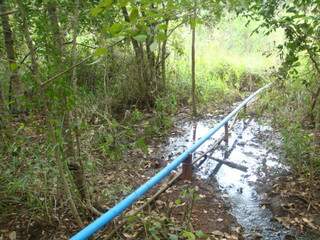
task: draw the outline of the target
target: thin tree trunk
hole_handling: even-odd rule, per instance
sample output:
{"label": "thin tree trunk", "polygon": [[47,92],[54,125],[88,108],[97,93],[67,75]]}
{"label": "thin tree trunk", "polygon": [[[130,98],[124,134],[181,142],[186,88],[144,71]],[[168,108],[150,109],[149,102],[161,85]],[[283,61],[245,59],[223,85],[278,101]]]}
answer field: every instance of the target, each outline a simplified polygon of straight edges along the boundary
{"label": "thin tree trunk", "polygon": [[[154,35],[155,25],[156,24],[147,22],[147,25],[149,29],[150,34],[148,34],[145,44],[146,48],[146,53],[147,65],[146,72],[147,78],[146,76],[145,81],[147,97],[148,104],[153,105],[156,96],[158,92],[156,78],[156,67],[155,56],[154,52],[153,52],[150,47],[152,43],[153,45],[154,39]],[[150,10],[154,12],[155,8],[153,4],[150,5]],[[142,16],[146,17],[145,11],[141,10]]]}
{"label": "thin tree trunk", "polygon": [[[79,122],[80,120],[78,116],[77,109],[73,113],[73,119],[76,123],[74,129],[75,137],[76,139],[77,153],[74,157],[75,162],[74,164],[79,166],[74,173],[74,177],[82,200],[85,200],[90,205],[90,198],[86,184],[84,170],[84,164],[81,157],[80,135],[79,126]],[[77,61],[77,39],[79,31],[79,14],[80,2],[79,0],[75,0],[74,13],[72,26],[73,30],[72,45],[72,65],[75,65]],[[74,94],[77,94],[77,73],[75,67],[72,72],[72,81]]]}
{"label": "thin tree trunk", "polygon": [[59,22],[57,14],[57,3],[54,1],[49,1],[48,6],[47,4],[48,15],[50,20],[51,28],[53,35],[54,48],[56,55],[57,58],[56,61],[59,66],[59,68],[62,68],[64,62],[63,55],[64,50],[63,47],[63,36],[61,32],[60,31]]}
{"label": "thin tree trunk", "polygon": [[[68,164],[69,169],[72,173],[74,181],[79,192],[82,196],[83,189],[81,185],[81,180],[79,176],[81,173],[81,168],[77,162],[76,163],[76,158],[73,140],[72,130],[70,126],[70,119],[71,115],[68,109],[68,103],[67,92],[62,92],[62,98],[58,100],[59,107],[58,111],[60,116],[63,116],[63,125],[62,127],[63,139],[66,143],[66,148],[61,148],[62,155],[66,160]],[[60,30],[58,17],[57,12],[57,3],[54,1],[50,1],[47,6],[48,14],[51,26],[51,30],[53,35],[53,39],[52,40],[54,44],[55,62],[59,71],[63,70],[65,62],[64,55],[63,36]],[[62,159],[60,159],[60,163],[58,160],[58,166],[64,188],[69,187],[70,189],[69,184],[65,175],[66,174],[65,169],[61,167],[61,163]],[[71,209],[75,218],[79,220],[78,217],[79,215],[77,209],[73,209],[74,200],[72,198],[72,193],[71,190],[68,197],[71,202]],[[68,86],[72,86],[72,83],[65,81],[62,83]],[[76,47],[76,43],[74,46]],[[59,160],[59,158],[56,159]]]}
{"label": "thin tree trunk", "polygon": [[39,66],[36,59],[36,53],[34,44],[31,37],[30,29],[29,24],[27,18],[26,8],[21,0],[17,0],[17,1],[21,16],[21,20],[22,26],[21,24],[22,29],[21,30],[23,33],[30,53],[31,63],[31,67],[34,80],[37,84],[40,84],[41,83],[40,79],[39,70]]}
{"label": "thin tree trunk", "polygon": [[[155,57],[153,52],[151,51],[150,46],[153,42],[153,38],[149,37],[148,37],[145,44],[146,44],[146,50],[148,65],[147,72],[148,70],[148,76],[145,80],[146,88],[146,90],[148,94],[148,98],[151,102],[154,94],[152,92],[157,89],[151,89],[152,85],[156,87],[155,81],[154,83],[155,77]],[[156,91],[155,92],[156,94]]]}
{"label": "thin tree trunk", "polygon": [[[19,107],[19,103],[18,96],[19,96],[21,92],[21,88],[20,81],[17,70],[18,68],[16,61],[16,56],[14,48],[14,44],[13,35],[9,21],[9,19],[8,15],[2,14],[1,19],[4,37],[4,43],[9,65],[10,73],[9,92],[8,96],[9,102],[9,110],[13,113],[18,112],[20,105]],[[5,13],[6,11],[6,7],[4,1],[5,0],[0,0],[0,13]]]}
{"label": "thin tree trunk", "polygon": [[195,70],[195,28],[196,10],[196,1],[194,10],[193,19],[194,22],[192,28],[192,44],[191,48],[192,54],[191,59],[192,57],[192,64],[191,68],[192,74],[192,111],[193,116],[195,116],[197,115],[196,102],[196,87]]}
{"label": "thin tree trunk", "polygon": [[[56,2],[50,1],[48,5],[48,13],[51,25],[53,35],[54,49],[55,54],[56,52],[55,61],[58,68],[61,72],[64,67],[65,62],[64,57],[63,37],[59,25],[59,19],[58,21]],[[73,143],[71,130],[70,127],[70,115],[68,109],[67,110],[68,104],[67,93],[63,92],[62,99],[60,103],[60,107],[61,115],[65,116],[64,119],[64,135],[67,145],[65,152],[65,156],[69,159],[74,159],[75,156]],[[71,85],[70,82],[64,81],[65,86]]]}
{"label": "thin tree trunk", "polygon": [[[318,99],[320,95],[320,86],[318,86],[316,92],[315,92],[312,94],[311,105],[310,113],[311,117],[312,124],[315,125],[315,121],[314,110],[316,106]],[[320,68],[316,59],[312,52],[309,49],[308,52],[310,58],[313,63],[317,73],[319,79],[320,75]]]}
{"label": "thin tree trunk", "polygon": [[312,97],[311,110],[313,112],[315,108],[316,104],[320,94],[320,86],[319,86],[316,91],[313,95]]}
{"label": "thin tree trunk", "polygon": [[2,91],[3,88],[2,83],[2,79],[0,79],[0,121],[3,120],[2,117],[5,113],[5,104],[3,96],[3,91],[2,93],[3,89]]}
{"label": "thin tree trunk", "polygon": [[[140,60],[141,56],[140,55],[139,44],[135,39],[131,38],[132,45],[134,49],[136,57],[139,58],[136,60]],[[129,15],[126,7],[122,7],[122,11],[125,21],[129,23],[130,21]]]}
{"label": "thin tree trunk", "polygon": [[[73,199],[71,190],[69,185],[68,180],[65,174],[66,174],[65,167],[64,168],[63,158],[60,153],[64,152],[57,147],[56,147],[54,153],[55,151],[55,157],[57,162],[59,174],[61,178],[63,189],[64,192],[67,196],[68,201],[70,205],[70,208],[74,217],[77,222],[78,225],[82,227],[83,223],[81,219],[75,203]],[[52,131],[54,140],[54,145],[57,146],[58,144],[57,138],[55,134],[55,131],[52,127]]]}
{"label": "thin tree trunk", "polygon": [[[167,41],[167,37],[163,42],[161,48],[161,69],[162,85],[161,90],[164,91],[166,90],[166,84],[167,86],[166,79],[166,59]],[[165,35],[167,36],[169,22],[170,21],[166,20],[166,26],[167,26],[165,30]]]}
{"label": "thin tree trunk", "polygon": [[[54,49],[57,55],[55,61],[56,59],[56,64],[59,70],[61,71],[64,67],[65,61],[64,56],[66,55],[64,50],[63,41],[64,43],[62,34],[60,30],[58,17],[57,14],[57,7],[56,2],[52,1],[48,4],[48,13],[50,20],[52,30],[53,34]],[[70,125],[69,120],[70,122],[70,114],[68,114],[68,110],[67,108],[68,104],[68,100],[65,91],[63,94],[63,99],[60,106],[62,108],[60,109],[64,114],[65,115],[64,122],[64,132],[65,138],[67,142],[66,156],[69,158],[74,158],[75,155],[74,152],[73,142],[71,132],[69,127]],[[70,82],[66,81],[64,81],[64,85],[71,86]]]}
{"label": "thin tree trunk", "polygon": [[[138,43],[139,42],[132,38],[131,39],[132,45],[134,50],[136,59],[138,72],[139,80],[139,87],[142,93],[144,100],[143,98],[144,101],[147,95],[148,97],[147,86],[147,76],[144,65],[144,52],[143,45]],[[127,7],[122,7],[122,11],[124,18],[126,22],[130,22],[130,20],[128,12],[126,8]]]}
{"label": "thin tree trunk", "polygon": [[[77,39],[79,31],[79,10],[80,4],[79,0],[75,0],[74,13],[72,24],[73,31],[72,42],[72,65],[75,65],[77,61]],[[74,68],[72,72],[72,82],[74,90],[75,92],[77,89],[77,79],[76,68]]]}
{"label": "thin tree trunk", "polygon": [[103,80],[104,92],[105,104],[105,108],[106,114],[109,114],[109,106],[108,89],[107,89],[109,82],[109,78],[108,73],[109,67],[108,63],[105,63],[104,66],[104,73]]}
{"label": "thin tree trunk", "polygon": [[6,140],[5,138],[4,129],[5,131],[5,126],[7,125],[5,117],[5,106],[3,97],[2,92],[2,83],[0,79],[0,140],[2,143],[0,145],[0,152],[5,145]]}

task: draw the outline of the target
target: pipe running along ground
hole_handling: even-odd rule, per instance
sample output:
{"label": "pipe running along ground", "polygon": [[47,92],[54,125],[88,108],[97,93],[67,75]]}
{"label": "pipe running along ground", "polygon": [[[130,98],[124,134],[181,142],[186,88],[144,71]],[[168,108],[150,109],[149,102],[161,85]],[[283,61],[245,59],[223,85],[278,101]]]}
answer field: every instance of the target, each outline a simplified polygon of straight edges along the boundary
{"label": "pipe running along ground", "polygon": [[270,83],[259,89],[252,94],[243,101],[230,113],[205,135],[192,145],[191,147],[181,154],[174,160],[161,170],[155,175],[129,195],[105,213],[99,217],[76,234],[72,236],[70,240],[83,240],[87,239],[95,233],[100,230],[113,220],[114,218],[118,216],[145,194],[147,192],[162,181],[166,177],[174,170],[191,154],[210,138],[234,116],[245,106],[251,101],[259,94],[269,87],[270,87],[271,83]]}

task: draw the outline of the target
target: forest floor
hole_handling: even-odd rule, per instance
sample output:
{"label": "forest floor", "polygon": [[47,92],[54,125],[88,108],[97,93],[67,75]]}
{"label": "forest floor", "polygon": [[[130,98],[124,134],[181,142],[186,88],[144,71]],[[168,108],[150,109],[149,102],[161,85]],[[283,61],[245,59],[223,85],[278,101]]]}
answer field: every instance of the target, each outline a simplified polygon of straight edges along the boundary
{"label": "forest floor", "polygon": [[[192,188],[195,192],[195,199],[192,205],[188,228],[196,231],[200,230],[207,235],[204,239],[319,239],[320,233],[320,179],[315,179],[311,182],[303,176],[296,177],[290,170],[283,172],[274,172],[273,174],[259,175],[258,180],[253,184],[249,183],[248,187],[256,190],[258,198],[257,203],[259,208],[271,210],[272,215],[267,217],[270,221],[280,223],[284,229],[281,237],[267,238],[257,229],[247,234],[244,226],[238,220],[233,200],[245,195],[246,188],[231,186],[232,184],[225,186],[219,181],[206,181],[201,174],[195,174],[192,182],[178,181],[169,188],[152,204],[143,211],[136,222],[126,224],[109,239],[146,239],[143,232],[145,221],[160,222],[159,215],[171,221],[176,228],[185,225],[190,209],[190,197],[186,198],[186,193]],[[190,138],[191,131],[185,136],[183,124],[172,128],[169,134],[170,138],[154,138],[149,144],[148,155],[137,149],[128,151],[123,161],[105,164],[96,176],[100,191],[95,192],[96,200],[93,204],[99,211],[104,212],[133,190],[145,182],[175,156],[192,143],[192,139],[182,142],[176,140],[181,136]],[[30,239],[68,239],[78,228],[71,218],[69,212],[60,208],[50,221],[45,221],[42,215],[36,216],[34,213],[31,217],[27,210],[17,208],[15,212],[5,218],[0,219],[0,240]],[[174,122],[190,122],[189,110],[183,108],[176,116]],[[220,111],[211,111],[207,120],[215,122],[227,113],[224,109]],[[123,219],[122,217],[100,234],[98,239],[105,239]],[[97,216],[93,215],[85,219],[84,224],[88,224]],[[137,203],[127,214],[141,205],[147,198]],[[153,189],[147,196],[148,197],[155,193],[157,189]],[[111,200],[105,202],[106,196]],[[189,124],[186,129],[191,129]]]}
{"label": "forest floor", "polygon": [[[258,192],[264,196],[263,203],[262,205],[270,209],[274,219],[283,225],[286,229],[293,229],[299,237],[297,239],[315,240],[320,238],[320,179],[316,178],[311,182],[304,176],[298,176],[292,173],[288,173],[286,174],[274,174],[263,179],[257,187]],[[290,239],[296,239],[292,235]]]}

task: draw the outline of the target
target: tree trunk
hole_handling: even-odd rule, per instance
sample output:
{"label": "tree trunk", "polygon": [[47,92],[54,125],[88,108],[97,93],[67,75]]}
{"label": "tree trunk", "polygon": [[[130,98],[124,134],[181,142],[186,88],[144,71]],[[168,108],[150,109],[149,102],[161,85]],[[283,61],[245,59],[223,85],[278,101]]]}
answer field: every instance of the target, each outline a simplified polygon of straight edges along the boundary
{"label": "tree trunk", "polygon": [[109,101],[108,92],[108,88],[107,88],[109,84],[109,74],[108,76],[109,64],[106,62],[105,61],[104,68],[103,84],[104,90],[105,106],[105,111],[108,116],[109,112]]}
{"label": "tree trunk", "polygon": [[[3,97],[2,92],[2,83],[0,79],[0,130],[1,134],[0,135],[0,140],[1,138],[3,133],[2,129],[6,126],[5,117],[4,118],[5,112],[5,106]],[[2,139],[2,140],[4,144],[3,137]],[[0,148],[1,150],[1,146],[0,144]]]}
{"label": "tree trunk", "polygon": [[29,24],[27,19],[27,15],[26,8],[21,0],[17,0],[18,5],[21,16],[21,25],[22,29],[21,30],[23,33],[30,53],[31,63],[31,67],[32,73],[34,80],[37,84],[41,84],[39,72],[39,67],[36,58],[36,53],[34,44],[31,37],[30,29]]}
{"label": "tree trunk", "polygon": [[[72,65],[75,65],[77,61],[77,39],[79,31],[79,10],[80,4],[79,0],[75,0],[74,13],[72,21],[73,34],[72,39]],[[77,89],[77,79],[76,68],[74,68],[72,72],[72,82],[74,91],[78,90]]]}
{"label": "tree trunk", "polygon": [[2,118],[3,115],[4,117],[6,106],[5,108],[5,104],[3,94],[3,90],[2,81],[4,80],[0,79],[0,122]]}
{"label": "tree trunk", "polygon": [[[59,174],[61,179],[63,191],[67,198],[69,202],[71,211],[76,221],[79,226],[82,226],[83,224],[78,211],[75,203],[73,199],[71,190],[69,185],[68,180],[65,174],[66,174],[65,168],[63,160],[63,153],[61,157],[61,155],[62,151],[58,147],[55,147],[55,157],[57,162]],[[54,145],[56,146],[60,143],[58,143],[56,134],[54,129],[52,127],[52,132],[54,140]],[[59,147],[62,148],[62,146]]]}
{"label": "tree trunk", "polygon": [[[131,42],[135,53],[136,63],[137,61],[137,68],[139,80],[139,90],[141,91],[142,95],[142,100],[145,101],[148,94],[147,84],[148,78],[145,70],[144,63],[144,52],[143,45],[139,43],[135,39],[131,38]],[[122,11],[124,18],[126,22],[130,22],[130,20],[128,12],[126,8],[127,7],[122,7]]]}
{"label": "tree trunk", "polygon": [[[1,19],[4,37],[4,43],[8,61],[9,65],[10,73],[9,92],[8,96],[9,102],[9,109],[11,113],[15,113],[19,111],[19,102],[18,97],[21,93],[21,88],[20,81],[17,70],[18,68],[16,61],[16,56],[14,48],[14,44],[13,35],[9,21],[9,19],[8,15],[1,14]],[[2,13],[6,12],[6,7],[4,1],[5,0],[0,0],[0,13]]]}
{"label": "tree trunk", "polygon": [[[77,154],[74,156],[75,164],[79,164],[79,168],[75,171],[74,176],[81,198],[91,205],[90,201],[90,197],[88,193],[88,189],[86,185],[84,170],[84,164],[81,157],[80,134],[79,128],[79,124],[80,120],[78,116],[77,109],[73,113],[73,121],[76,123],[74,129],[75,139],[76,137]],[[75,65],[77,62],[77,39],[79,31],[79,14],[80,2],[79,0],[75,0],[74,13],[72,26],[73,30],[72,45],[72,65]],[[73,90],[74,94],[77,94],[77,73],[75,67],[72,72],[72,78]]]}
{"label": "tree trunk", "polygon": [[[315,126],[316,122],[315,115],[314,111],[320,95],[320,86],[318,86],[316,92],[313,93],[311,97],[312,97],[311,102],[310,116],[312,124]],[[316,58],[310,50],[308,50],[308,53],[310,58],[313,63],[317,73],[318,79],[320,76],[320,68],[316,59]]]}
{"label": "tree trunk", "polygon": [[[48,5],[48,13],[50,21],[52,33],[53,33],[53,39],[52,39],[54,47],[54,51],[56,54],[55,59],[55,63],[59,72],[63,70],[65,62],[64,58],[65,54],[64,53],[63,38],[62,34],[60,30],[58,18],[57,13],[56,2],[50,1]],[[68,110],[68,102],[67,93],[62,90],[64,92],[60,92],[62,95],[62,100],[59,99],[59,109],[61,116],[64,116],[64,123],[63,121],[64,129],[64,135],[67,145],[65,152],[65,156],[69,159],[74,159],[75,156],[73,143],[71,130],[70,127],[70,114]],[[66,81],[63,81],[63,85],[62,89],[64,89],[71,86],[70,82]]]}
{"label": "tree trunk", "polygon": [[194,22],[192,28],[192,44],[191,48],[192,54],[191,58],[192,64],[191,62],[192,80],[192,112],[193,116],[195,116],[197,115],[196,102],[196,91],[195,66],[195,27],[196,11],[196,7],[195,5],[193,16],[193,20]]}
{"label": "tree trunk", "polygon": [[[58,99],[58,117],[63,116],[63,124],[62,129],[63,137],[62,141],[66,141],[65,142],[66,147],[61,148],[62,152],[62,156],[66,159],[70,171],[74,180],[74,182],[81,197],[84,197],[82,183],[83,178],[81,168],[76,160],[72,130],[70,126],[70,120],[71,116],[70,112],[68,108],[68,98],[67,94],[69,94],[63,90],[73,85],[66,80],[59,84],[63,84],[61,95],[62,93],[61,99]],[[62,71],[66,62],[64,58],[65,54],[63,42],[63,36],[60,30],[58,17],[57,12],[57,3],[54,1],[50,1],[47,6],[48,14],[50,22],[53,37],[52,39],[54,47],[55,58],[55,62],[60,73]],[[62,184],[66,187],[70,188],[68,182],[64,183],[65,174],[65,168],[61,169],[61,163],[58,162],[58,166],[61,177],[63,181]],[[73,207],[74,202],[73,199],[70,199],[71,203],[71,208],[74,213],[74,217],[77,219],[79,215],[76,208],[76,212],[74,212]],[[70,190],[70,195],[72,195],[71,192]]]}
{"label": "tree trunk", "polygon": [[[165,39],[162,44],[161,49],[161,73],[162,83],[161,90],[164,91],[166,90],[166,58],[166,54],[167,46],[166,48],[167,43],[167,39]],[[166,26],[167,26],[165,30],[165,34],[167,37],[169,21],[167,19],[166,22]]]}
{"label": "tree trunk", "polygon": [[61,32],[60,31],[59,22],[57,12],[57,5],[55,1],[49,1],[48,6],[47,4],[48,16],[50,21],[52,34],[53,34],[53,41],[54,49],[56,56],[56,61],[60,68],[64,67],[63,66],[64,60],[63,56],[64,49],[63,40],[63,36]]}
{"label": "tree trunk", "polygon": [[156,87],[155,78],[155,57],[153,52],[151,51],[150,46],[153,42],[153,37],[149,37],[148,35],[148,37],[145,44],[146,44],[147,61],[148,61],[147,68],[147,73],[148,71],[147,77],[145,80],[146,89],[148,97],[147,97],[151,102],[153,97],[157,92],[157,89],[152,89],[152,85]]}
{"label": "tree trunk", "polygon": [[[156,64],[156,60],[154,52],[150,47],[153,43],[154,41],[154,37],[156,25],[153,23],[147,22],[147,25],[149,29],[149,33],[145,42],[146,50],[147,63],[146,74],[147,77],[145,78],[146,92],[147,93],[146,97],[149,105],[154,105],[154,102],[157,95],[159,91],[158,90],[158,84],[156,80],[157,79]],[[155,11],[155,7],[152,3],[150,6],[150,11]],[[141,9],[142,16],[146,18],[146,13],[142,10]]]}

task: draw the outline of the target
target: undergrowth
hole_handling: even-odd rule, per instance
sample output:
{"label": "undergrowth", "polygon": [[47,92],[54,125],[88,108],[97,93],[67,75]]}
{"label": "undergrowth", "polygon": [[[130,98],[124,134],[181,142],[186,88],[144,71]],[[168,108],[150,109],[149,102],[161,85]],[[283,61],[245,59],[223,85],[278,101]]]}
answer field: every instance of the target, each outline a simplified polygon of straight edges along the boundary
{"label": "undergrowth", "polygon": [[[272,118],[274,126],[280,130],[283,141],[283,147],[285,154],[285,160],[298,175],[302,174],[310,178],[316,176],[320,176],[319,139],[319,106],[312,111],[309,107],[312,97],[312,91],[316,86],[317,80],[317,76],[313,76],[309,74],[312,67],[303,57],[298,72],[292,73],[285,79],[275,79],[272,89],[268,93],[261,101],[260,108],[266,110]],[[315,119],[314,124],[311,116],[315,114]]]}
{"label": "undergrowth", "polygon": [[[148,211],[137,213],[126,218],[126,223],[123,233],[116,239],[121,239],[121,235],[135,239],[157,239],[155,240],[166,239],[173,240],[184,239],[188,240],[205,239],[209,237],[200,230],[195,230],[192,225],[191,218],[193,207],[195,203],[199,198],[199,195],[196,188],[185,187],[181,192],[179,197],[173,202],[163,202],[158,199],[158,205],[161,205],[160,209],[156,208]],[[181,213],[183,217],[182,220],[175,218],[172,214],[175,208],[181,208],[183,209]]]}
{"label": "undergrowth", "polygon": [[[177,32],[170,44],[170,56],[168,60],[167,89],[163,94],[156,97],[154,102],[141,107],[137,70],[133,66],[134,59],[123,46],[113,48],[103,61],[98,61],[93,65],[84,63],[78,71],[78,94],[71,97],[72,107],[78,118],[72,122],[71,130],[77,128],[80,133],[76,144],[79,154],[78,158],[83,161],[86,179],[92,203],[99,202],[107,203],[119,200],[133,189],[132,183],[121,183],[104,186],[99,177],[108,175],[108,169],[117,166],[125,165],[130,151],[135,151],[145,157],[148,153],[148,142],[155,138],[165,137],[174,124],[174,115],[178,113],[181,106],[189,106],[191,102],[190,55],[189,50],[190,43],[188,28]],[[1,144],[0,161],[0,216],[2,220],[7,218],[8,214],[26,211],[28,216],[45,219],[51,222],[64,212],[65,204],[57,205],[57,199],[62,193],[58,191],[60,182],[54,150],[64,145],[64,141],[55,145],[50,137],[48,120],[42,112],[31,112],[21,118],[10,121],[12,132],[4,133],[8,136],[6,144]],[[208,26],[199,27],[196,64],[197,105],[205,111],[209,105],[216,107],[220,104],[231,104],[246,94],[264,84],[269,74],[265,71],[272,61],[256,51],[264,45],[260,38],[252,40],[248,37],[253,28],[238,28],[245,23],[245,19],[225,19],[219,26],[221,30]],[[147,234],[156,236],[162,228],[168,229],[166,239],[176,239],[180,237],[191,239],[200,234],[190,230],[187,225],[177,231],[170,231],[172,222],[159,216],[142,216]],[[67,164],[68,160],[63,158],[64,168],[71,179],[72,171]],[[246,45],[232,44],[246,40]],[[234,31],[238,31],[244,34],[228,34]],[[80,215],[86,215],[85,210],[81,209]],[[121,181],[116,175],[109,177]],[[79,195],[75,201],[81,204]],[[74,196],[78,194],[74,189]],[[249,51],[249,56],[244,54]]]}

